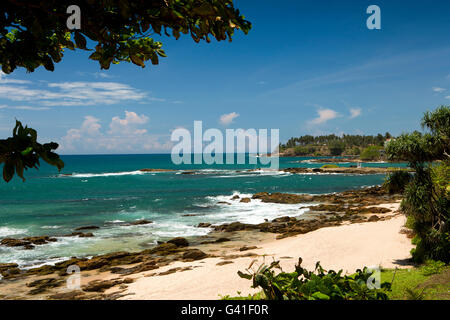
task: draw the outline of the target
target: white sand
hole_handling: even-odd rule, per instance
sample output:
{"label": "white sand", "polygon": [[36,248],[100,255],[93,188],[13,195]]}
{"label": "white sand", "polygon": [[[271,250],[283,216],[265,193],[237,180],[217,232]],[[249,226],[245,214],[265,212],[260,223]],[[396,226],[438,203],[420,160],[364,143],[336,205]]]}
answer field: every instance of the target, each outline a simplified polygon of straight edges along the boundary
{"label": "white sand", "polygon": [[[302,266],[312,270],[318,260],[325,269],[343,270],[350,273],[364,266],[381,266],[386,268],[405,267],[401,265],[401,261],[410,257],[411,240],[399,232],[404,225],[406,218],[402,215],[398,215],[389,220],[322,228],[309,233],[279,240],[272,240],[261,244],[257,244],[259,248],[251,251],[260,255],[266,254],[265,261],[271,262],[273,258],[281,260],[281,265],[285,271],[293,271],[299,256],[303,258]],[[239,290],[243,296],[257,291],[250,288],[251,281],[240,278],[237,274],[238,270],[244,271],[255,258],[251,257],[242,257],[230,260],[234,263],[219,266],[215,264],[224,260],[220,258],[209,258],[193,262],[177,262],[155,271],[159,272],[178,267],[194,266],[193,270],[173,273],[168,275],[144,277],[152,272],[147,272],[137,275],[136,281],[128,286],[127,292],[133,295],[127,295],[122,299],[217,299],[226,294],[236,296]],[[247,253],[234,250],[228,254],[242,254]],[[396,209],[398,204],[384,205]],[[263,262],[264,257],[257,257],[258,262]]]}

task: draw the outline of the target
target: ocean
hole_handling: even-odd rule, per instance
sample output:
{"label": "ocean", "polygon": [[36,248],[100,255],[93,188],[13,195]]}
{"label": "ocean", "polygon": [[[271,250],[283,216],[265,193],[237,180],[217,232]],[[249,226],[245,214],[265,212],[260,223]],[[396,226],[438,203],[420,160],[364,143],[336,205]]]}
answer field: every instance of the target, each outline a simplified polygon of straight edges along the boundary
{"label": "ocean", "polygon": [[[241,203],[237,200],[230,200],[233,195],[250,197],[257,192],[280,192],[306,194],[318,194],[336,192],[381,184],[385,175],[298,174],[266,170],[260,165],[176,165],[171,162],[170,154],[151,154],[147,155],[62,155],[66,167],[60,172],[55,168],[43,163],[39,170],[30,170],[25,173],[26,183],[16,177],[10,183],[0,182],[0,238],[47,235],[57,237],[58,241],[38,246],[31,250],[21,248],[0,246],[0,263],[15,262],[24,267],[55,263],[73,257],[89,256],[116,251],[138,251],[152,246],[161,241],[178,236],[188,237],[206,235],[211,229],[195,227],[201,222],[217,224],[236,221],[248,223],[258,223],[281,216],[301,216],[309,204],[280,204],[264,203],[254,200],[249,203]],[[307,162],[307,157],[280,158],[280,168],[297,167],[319,167],[324,164]],[[98,225],[93,238],[61,237],[74,231],[76,227]],[[175,172],[140,172],[144,168],[175,169]],[[140,219],[150,220],[154,223],[143,225],[125,225]],[[394,166],[386,163],[367,163],[362,166]],[[180,170],[198,169],[197,174],[181,174]],[[261,169],[252,171],[242,171],[248,169]],[[342,167],[351,163],[340,163]]]}

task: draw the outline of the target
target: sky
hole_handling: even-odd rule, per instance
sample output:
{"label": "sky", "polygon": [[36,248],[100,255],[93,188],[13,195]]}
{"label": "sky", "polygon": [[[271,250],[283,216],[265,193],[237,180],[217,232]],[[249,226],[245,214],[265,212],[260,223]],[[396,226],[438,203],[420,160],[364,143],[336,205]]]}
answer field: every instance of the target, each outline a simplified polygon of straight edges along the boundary
{"label": "sky", "polygon": [[[237,30],[232,42],[227,41],[196,44],[187,34],[178,39],[158,36],[168,57],[160,59],[160,65],[142,68],[129,63],[113,64],[109,70],[101,70],[97,62],[88,59],[89,52],[68,50],[53,73],[41,67],[31,74],[20,68],[9,75],[0,74],[0,138],[9,137],[16,119],[38,131],[38,142],[56,141],[60,144],[57,152],[65,154],[165,153],[171,150],[170,134],[173,130],[181,127],[192,130],[194,120],[202,120],[204,128],[279,129],[281,143],[293,136],[329,134],[373,134],[389,132],[394,135],[418,129],[422,114],[441,105],[450,105],[450,1],[406,1],[400,0],[378,1],[301,1],[234,0],[234,4],[253,25],[247,36]],[[374,4],[381,8],[381,30],[369,30],[366,25],[368,6]]]}

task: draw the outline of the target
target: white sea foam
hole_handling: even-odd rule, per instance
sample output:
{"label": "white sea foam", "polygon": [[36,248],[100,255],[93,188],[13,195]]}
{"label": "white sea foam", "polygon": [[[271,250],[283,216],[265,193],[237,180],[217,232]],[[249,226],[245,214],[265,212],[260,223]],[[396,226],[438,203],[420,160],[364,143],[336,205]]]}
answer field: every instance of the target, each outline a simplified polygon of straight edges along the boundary
{"label": "white sea foam", "polygon": [[[254,224],[262,223],[266,219],[270,220],[282,216],[299,216],[308,210],[306,207],[310,205],[308,203],[298,204],[289,204],[267,203],[262,202],[260,199],[253,199],[248,203],[239,202],[241,198],[251,198],[253,194],[246,194],[235,191],[232,195],[223,195],[212,197],[205,197],[208,201],[220,207],[220,211],[208,214],[202,215],[203,220],[219,224],[237,221],[245,223]],[[240,197],[239,199],[231,200],[236,194]]]}
{"label": "white sea foam", "polygon": [[197,227],[179,223],[169,223],[156,223],[155,228],[156,230],[151,233],[158,237],[173,237],[184,236],[182,237],[191,236],[200,236],[205,235],[209,233],[211,229],[209,228],[197,228]]}
{"label": "white sea foam", "polygon": [[101,173],[74,173],[71,175],[66,177],[81,178],[102,177],[118,176],[131,175],[142,175],[146,174],[145,172],[138,170],[134,171],[117,172]]}
{"label": "white sea foam", "polygon": [[27,232],[27,229],[23,229],[7,227],[0,227],[0,237],[7,237],[13,235],[19,234],[23,234]]}
{"label": "white sea foam", "polygon": [[119,223],[124,223],[124,221],[120,220],[113,220],[111,221],[106,221],[106,223],[110,223],[114,224]]}

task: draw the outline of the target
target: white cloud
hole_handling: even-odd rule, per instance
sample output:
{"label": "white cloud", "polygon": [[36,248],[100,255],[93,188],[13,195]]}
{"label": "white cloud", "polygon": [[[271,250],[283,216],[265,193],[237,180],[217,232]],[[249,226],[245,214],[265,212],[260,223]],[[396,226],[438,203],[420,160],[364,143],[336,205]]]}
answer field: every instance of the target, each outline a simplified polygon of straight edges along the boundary
{"label": "white cloud", "polygon": [[46,110],[50,110],[50,108],[48,107],[41,107],[25,106],[14,106],[4,105],[0,105],[0,109],[8,109],[25,110],[32,110],[37,111]]}
{"label": "white cloud", "polygon": [[350,108],[350,119],[356,118],[357,117],[361,115],[362,113],[362,109],[360,108]]}
{"label": "white cloud", "polygon": [[311,120],[309,122],[310,125],[317,125],[322,124],[339,116],[339,114],[335,111],[331,109],[320,109],[316,112],[318,113],[318,117]]}
{"label": "white cloud", "polygon": [[148,123],[149,119],[146,115],[140,115],[131,111],[125,111],[125,117],[121,118],[118,116],[113,117],[110,122],[108,131],[103,130],[100,120],[92,116],[85,116],[84,120],[79,128],[69,129],[64,137],[60,139],[61,143],[61,147],[57,150],[64,153],[90,153],[94,152],[101,153],[140,153],[162,151],[168,151],[172,146],[169,135],[151,135],[142,126]]}
{"label": "white cloud", "polygon": [[96,72],[92,74],[94,77],[99,78],[112,78],[114,77],[106,73],[102,72]]}
{"label": "white cloud", "polygon": [[19,80],[14,80],[6,79],[3,74],[0,78],[0,98],[6,99],[12,101],[31,101],[35,104],[48,107],[54,106],[103,105],[117,104],[126,101],[140,102],[147,99],[151,101],[164,101],[164,99],[148,97],[147,93],[134,88],[129,85],[116,82],[82,82],[84,81],[52,83],[42,82],[34,82]]}
{"label": "white cloud", "polygon": [[90,116],[86,116],[84,121],[80,129],[81,132],[86,133],[93,136],[98,134],[100,133],[99,131],[101,127],[101,126],[99,122],[100,120],[94,117]]}
{"label": "white cloud", "polygon": [[26,80],[9,79],[7,78],[5,73],[4,72],[0,70],[0,84],[8,83],[21,84],[26,84],[31,82]]}
{"label": "white cloud", "polygon": [[232,123],[234,119],[238,117],[239,115],[239,114],[235,112],[230,112],[232,113],[226,114],[221,115],[220,119],[220,123],[224,125],[228,125]]}
{"label": "white cloud", "polygon": [[435,92],[441,93],[442,92],[447,90],[444,88],[438,87],[434,87],[431,89]]}
{"label": "white cloud", "polygon": [[449,99],[450,99],[450,96],[447,96],[444,98]]}
{"label": "white cloud", "polygon": [[136,128],[140,125],[142,125],[148,122],[149,118],[143,114],[139,116],[139,115],[134,112],[129,111],[125,111],[125,118],[121,119],[121,118],[117,116],[113,117],[110,126],[110,130],[108,133],[115,135],[137,135],[146,133],[147,131],[146,129],[142,129]]}

